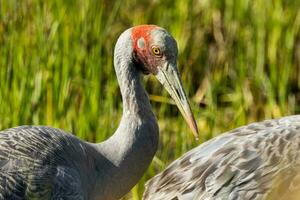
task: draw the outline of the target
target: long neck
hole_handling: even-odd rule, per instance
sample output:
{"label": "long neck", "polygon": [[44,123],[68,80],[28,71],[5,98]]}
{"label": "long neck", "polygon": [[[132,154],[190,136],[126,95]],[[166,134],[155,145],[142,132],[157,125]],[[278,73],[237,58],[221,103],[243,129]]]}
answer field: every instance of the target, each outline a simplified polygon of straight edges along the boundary
{"label": "long neck", "polygon": [[[138,181],[142,176],[151,162],[152,159],[157,149],[158,143],[158,127],[155,116],[151,110],[151,106],[147,95],[142,85],[140,78],[140,73],[132,61],[131,55],[132,47],[129,37],[129,33],[124,32],[116,44],[114,64],[122,96],[123,104],[123,115],[119,126],[115,133],[107,140],[97,145],[98,152],[100,153],[98,165],[99,172],[101,175],[97,183],[98,187],[107,187],[105,193],[107,193],[106,199],[110,199],[119,198],[130,190]],[[109,178],[104,181],[102,174]],[[103,155],[105,158],[105,163],[103,160]]]}

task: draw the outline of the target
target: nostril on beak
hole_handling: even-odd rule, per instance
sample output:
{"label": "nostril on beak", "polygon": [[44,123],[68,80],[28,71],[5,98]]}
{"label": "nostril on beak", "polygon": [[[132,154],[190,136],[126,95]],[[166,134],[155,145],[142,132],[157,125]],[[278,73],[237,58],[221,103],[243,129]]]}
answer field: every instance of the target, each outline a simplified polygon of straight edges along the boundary
{"label": "nostril on beak", "polygon": [[177,95],[180,99],[182,102],[184,99],[182,92],[179,91],[179,88],[176,88],[175,90],[177,94]]}

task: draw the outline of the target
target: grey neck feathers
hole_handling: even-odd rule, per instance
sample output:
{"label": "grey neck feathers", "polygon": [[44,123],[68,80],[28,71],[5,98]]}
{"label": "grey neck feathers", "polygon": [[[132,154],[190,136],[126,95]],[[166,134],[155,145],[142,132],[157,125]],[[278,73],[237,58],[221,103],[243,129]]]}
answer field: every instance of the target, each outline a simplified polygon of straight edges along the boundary
{"label": "grey neck feathers", "polygon": [[98,169],[100,173],[105,175],[107,177],[106,184],[101,175],[98,181],[98,187],[106,188],[104,193],[116,195],[113,197],[108,195],[104,198],[109,199],[120,198],[123,194],[128,192],[138,181],[142,176],[150,164],[158,146],[158,127],[155,116],[151,110],[151,106],[147,95],[140,80],[140,73],[132,61],[132,44],[130,31],[126,30],[120,37],[115,47],[114,60],[115,69],[122,96],[123,104],[123,115],[119,126],[115,133],[107,140],[97,145],[97,150],[101,155],[105,157],[106,163],[100,157]]}

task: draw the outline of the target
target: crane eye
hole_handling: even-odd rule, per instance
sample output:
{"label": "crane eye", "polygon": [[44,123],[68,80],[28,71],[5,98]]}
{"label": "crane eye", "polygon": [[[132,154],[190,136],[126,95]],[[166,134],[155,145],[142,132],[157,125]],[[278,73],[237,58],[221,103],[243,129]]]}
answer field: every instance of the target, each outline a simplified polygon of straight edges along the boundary
{"label": "crane eye", "polygon": [[159,47],[155,46],[153,46],[152,49],[152,53],[156,56],[161,57],[161,51]]}

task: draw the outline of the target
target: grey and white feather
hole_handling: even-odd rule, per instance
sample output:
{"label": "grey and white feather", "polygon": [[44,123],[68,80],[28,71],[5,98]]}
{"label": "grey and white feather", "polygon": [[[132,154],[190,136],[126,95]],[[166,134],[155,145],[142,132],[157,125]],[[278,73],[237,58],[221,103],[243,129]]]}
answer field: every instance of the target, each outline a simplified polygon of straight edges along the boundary
{"label": "grey and white feather", "polygon": [[277,119],[254,123],[233,130],[215,138],[191,150],[172,163],[162,172],[154,177],[146,184],[146,188],[143,199],[146,200],[240,200],[296,200],[300,198],[300,115],[295,115]]}

